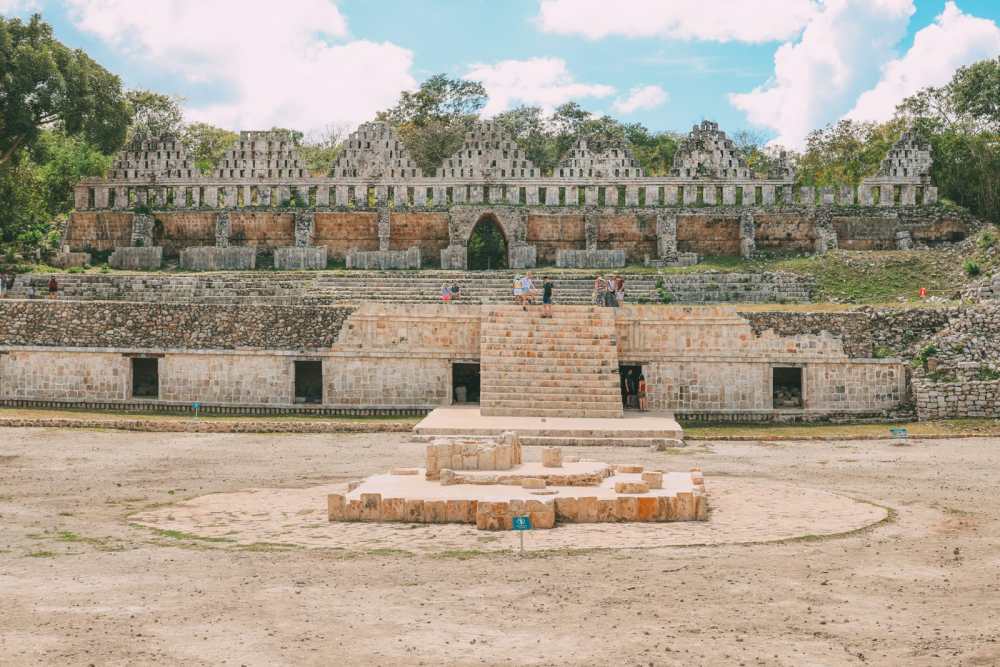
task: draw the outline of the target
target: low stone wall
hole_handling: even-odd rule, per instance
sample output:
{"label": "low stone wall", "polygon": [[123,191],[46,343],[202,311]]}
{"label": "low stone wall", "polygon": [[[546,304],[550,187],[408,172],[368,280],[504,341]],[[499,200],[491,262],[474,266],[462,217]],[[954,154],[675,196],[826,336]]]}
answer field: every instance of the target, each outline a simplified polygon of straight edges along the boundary
{"label": "low stone wall", "polygon": [[556,255],[556,266],[560,268],[598,268],[602,269],[624,267],[627,263],[624,249],[612,250],[592,250],[558,249]]}
{"label": "low stone wall", "polygon": [[346,256],[346,266],[350,269],[381,270],[394,270],[417,269],[421,268],[421,256],[419,247],[414,246],[406,250],[378,250],[372,251],[350,250]]}
{"label": "low stone wall", "polygon": [[255,268],[256,262],[256,249],[252,247],[245,247],[231,246],[227,247],[205,246],[201,246],[182,249],[180,253],[180,265],[183,270],[201,271],[251,270]]}
{"label": "low stone wall", "polygon": [[91,254],[84,252],[61,252],[54,255],[49,259],[49,263],[53,266],[64,269],[76,267],[83,267],[91,263]]}
{"label": "low stone wall", "polygon": [[290,247],[282,247],[274,249],[274,268],[278,270],[324,270],[327,265],[327,250],[326,246],[315,247],[294,246]]}
{"label": "low stone wall", "polygon": [[109,264],[113,269],[140,271],[161,269],[164,248],[158,246],[151,246],[147,247],[117,247],[109,258]]}
{"label": "low stone wall", "polygon": [[816,335],[826,332],[841,340],[846,354],[853,358],[869,358],[873,356],[872,332],[868,315],[864,313],[850,311],[829,313],[823,312],[770,312],[742,311],[738,314],[749,322],[755,334],[759,337],[765,330],[770,330],[781,336]]}
{"label": "low stone wall", "polygon": [[970,380],[955,382],[934,382],[924,378],[913,380],[913,393],[919,420],[977,417],[996,418],[1000,413],[1000,381],[980,381]]}
{"label": "low stone wall", "polygon": [[2,300],[0,304],[0,345],[19,346],[77,348],[161,349],[258,349],[283,350],[324,349],[334,344],[345,321],[354,309],[350,307],[303,307],[260,305],[225,305],[106,302],[86,302]]}

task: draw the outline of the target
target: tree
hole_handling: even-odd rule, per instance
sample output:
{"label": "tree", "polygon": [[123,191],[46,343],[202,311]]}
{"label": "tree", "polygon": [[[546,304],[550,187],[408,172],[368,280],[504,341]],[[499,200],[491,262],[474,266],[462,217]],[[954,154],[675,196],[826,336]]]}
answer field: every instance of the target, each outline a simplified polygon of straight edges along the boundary
{"label": "tree", "polygon": [[204,173],[210,172],[222,158],[227,150],[239,139],[239,134],[235,132],[216,127],[206,123],[193,123],[184,126],[180,134],[181,140],[197,168]]}
{"label": "tree", "polygon": [[75,207],[73,191],[76,184],[84,178],[103,176],[110,168],[113,158],[102,153],[79,136],[68,136],[60,131],[45,131],[32,152],[32,161],[35,165],[38,182],[45,204],[45,210],[50,218],[67,213]]}
{"label": "tree", "polygon": [[883,158],[899,138],[906,126],[904,122],[896,120],[881,124],[848,120],[843,120],[808,134],[806,150],[799,159],[798,178],[799,185],[826,186],[850,184],[857,186],[864,177],[876,174]]}
{"label": "tree", "polygon": [[18,19],[0,19],[0,167],[26,154],[20,149],[33,147],[43,129],[57,127],[68,136],[80,135],[104,153],[111,154],[123,144],[129,120],[129,109],[118,77],[105,70],[80,50],[71,50],[53,38],[51,27],[35,14],[27,24]]}
{"label": "tree", "polygon": [[995,132],[1000,132],[1000,56],[991,60],[984,60],[969,66],[958,69],[948,87],[955,111],[982,123],[985,129]]}
{"label": "tree", "polygon": [[137,139],[151,139],[167,135],[174,136],[180,135],[183,127],[183,113],[181,109],[183,98],[156,93],[146,90],[129,90],[126,95],[132,120],[129,127],[128,136],[128,142]]}
{"label": "tree", "polygon": [[348,135],[348,126],[341,124],[331,124],[305,137],[299,147],[299,151],[310,173],[317,176],[324,176],[329,175],[332,165],[342,150],[344,141]]}
{"label": "tree", "polygon": [[487,98],[485,88],[478,82],[450,78],[440,73],[423,82],[416,92],[402,91],[398,104],[377,114],[377,119],[384,121],[395,127],[402,140],[418,165],[426,173],[433,173],[447,157],[453,154],[461,147],[465,135],[477,120],[477,113],[485,105]]}

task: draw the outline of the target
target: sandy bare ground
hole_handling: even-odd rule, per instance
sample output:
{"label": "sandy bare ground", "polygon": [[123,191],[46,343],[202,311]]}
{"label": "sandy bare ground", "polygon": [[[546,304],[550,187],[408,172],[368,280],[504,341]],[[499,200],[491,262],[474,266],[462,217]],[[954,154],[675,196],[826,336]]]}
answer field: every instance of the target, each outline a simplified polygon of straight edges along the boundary
{"label": "sandy bare ground", "polygon": [[[716,523],[704,526],[709,546],[675,546],[694,539],[664,540],[664,534],[587,534],[561,528],[528,540],[558,540],[521,558],[502,550],[513,543],[509,535],[481,534],[460,526],[399,530],[358,546],[310,513],[295,522],[306,489],[333,486],[397,465],[419,465],[422,449],[396,434],[302,435],[160,434],[4,428],[0,433],[0,653],[1,664],[389,664],[798,665],[807,664],[1000,665],[1000,500],[996,491],[1000,462],[999,439],[920,441],[902,448],[886,442],[707,443],[668,453],[587,449],[586,457],[683,469],[699,463],[720,505]],[[237,508],[231,529],[224,530],[190,509],[211,498],[238,501],[247,489],[290,489],[273,496],[291,500],[289,516]],[[739,496],[755,488],[784,499],[783,517],[796,517],[794,529],[779,516],[739,535]],[[879,518],[874,505],[892,508],[889,521],[840,536],[824,535],[834,523],[845,529]],[[162,531],[136,524],[135,515],[179,524]]]}

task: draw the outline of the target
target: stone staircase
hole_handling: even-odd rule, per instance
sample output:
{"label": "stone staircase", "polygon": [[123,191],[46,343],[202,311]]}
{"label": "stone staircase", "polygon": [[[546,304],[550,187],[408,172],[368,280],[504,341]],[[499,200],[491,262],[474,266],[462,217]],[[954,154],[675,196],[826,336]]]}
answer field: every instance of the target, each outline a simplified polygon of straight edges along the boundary
{"label": "stone staircase", "polygon": [[[192,274],[151,273],[145,274],[57,274],[61,298],[73,300],[114,300],[148,302],[191,302],[215,304],[255,303],[277,305],[317,305],[371,301],[418,303],[439,301],[441,285],[458,283],[462,291],[462,303],[481,304],[510,304],[513,272],[466,272],[429,270],[418,272],[381,271],[275,272],[270,271]],[[809,278],[787,274],[761,274],[706,272],[659,274],[626,274],[626,302],[631,303],[660,303],[660,293],[656,283],[660,280],[673,303],[723,303],[809,302],[813,285]],[[562,305],[587,305],[591,303],[594,273],[539,270],[534,271],[537,280],[547,273],[554,278],[556,303]],[[46,294],[49,274],[27,274],[18,277],[11,297],[28,298],[33,292],[40,299]]]}
{"label": "stone staircase", "polygon": [[552,319],[542,318],[540,306],[525,311],[517,306],[495,306],[484,309],[482,322],[480,371],[481,377],[480,411],[483,416],[499,416],[618,418],[623,416],[618,361],[614,309],[594,307],[555,307]]}

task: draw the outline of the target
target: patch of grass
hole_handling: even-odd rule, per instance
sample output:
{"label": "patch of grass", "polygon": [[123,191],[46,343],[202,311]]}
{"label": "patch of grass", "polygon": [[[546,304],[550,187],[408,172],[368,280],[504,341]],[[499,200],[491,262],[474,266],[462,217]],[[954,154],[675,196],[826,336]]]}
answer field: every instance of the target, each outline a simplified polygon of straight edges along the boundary
{"label": "patch of grass", "polygon": [[[890,438],[889,427],[905,427],[910,436],[970,437],[977,436],[1000,436],[1000,420],[988,419],[955,419],[949,420],[891,423],[843,424],[706,424],[694,422],[682,422],[686,439],[694,441],[733,438],[753,440],[806,440],[813,439],[846,440],[855,439]],[[691,454],[691,448],[681,448],[680,453]]]}
{"label": "patch of grass", "polygon": [[175,530],[154,528],[137,524],[129,524],[135,527],[144,529],[150,531],[160,537],[182,541],[193,541],[215,543],[233,543],[235,540],[228,538],[202,536],[188,532]]}
{"label": "patch of grass", "polygon": [[37,551],[26,554],[26,557],[37,558],[52,558],[58,556],[55,552],[47,551]]}
{"label": "patch of grass", "polygon": [[258,542],[241,546],[240,544],[237,548],[242,551],[255,552],[264,552],[287,551],[294,550],[300,548],[296,545],[279,543],[263,542]]}
{"label": "patch of grass", "polygon": [[453,559],[462,561],[485,556],[494,556],[500,554],[509,555],[509,551],[505,550],[501,551],[487,551],[476,549],[449,549],[431,554],[431,557],[437,559]]}

